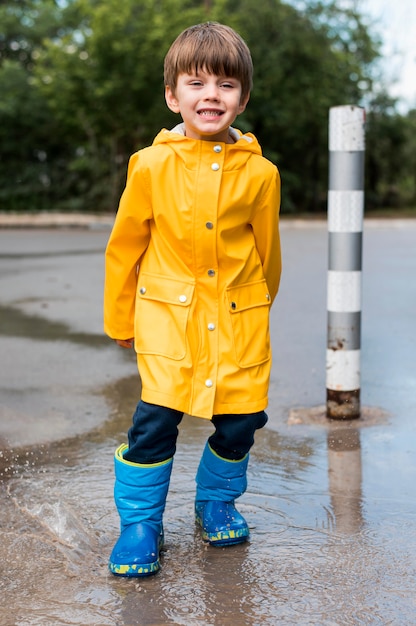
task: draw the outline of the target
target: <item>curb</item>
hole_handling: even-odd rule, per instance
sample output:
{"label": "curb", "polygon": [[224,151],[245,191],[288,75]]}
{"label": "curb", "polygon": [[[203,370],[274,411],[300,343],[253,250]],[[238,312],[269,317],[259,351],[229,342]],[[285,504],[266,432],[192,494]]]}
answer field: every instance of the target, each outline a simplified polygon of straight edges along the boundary
{"label": "curb", "polygon": [[114,222],[115,215],[109,214],[102,214],[68,213],[68,214],[44,212],[44,213],[25,214],[15,213],[0,213],[0,228],[86,228],[111,228]]}

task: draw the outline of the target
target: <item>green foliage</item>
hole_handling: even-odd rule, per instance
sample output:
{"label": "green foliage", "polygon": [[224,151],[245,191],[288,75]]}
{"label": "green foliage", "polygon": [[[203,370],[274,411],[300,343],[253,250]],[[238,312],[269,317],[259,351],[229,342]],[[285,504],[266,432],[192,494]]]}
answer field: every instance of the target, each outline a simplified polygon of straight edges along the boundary
{"label": "green foliage", "polygon": [[367,145],[366,156],[367,203],[370,208],[389,207],[396,208],[416,202],[416,143],[415,139],[416,123],[416,111],[412,111],[406,118],[397,113],[395,101],[384,93],[380,93],[369,103],[367,116],[366,141]]}
{"label": "green foliage", "polygon": [[[150,143],[160,127],[170,127],[179,121],[164,105],[163,59],[171,42],[183,28],[200,21],[215,20],[230,24],[245,38],[252,52],[255,69],[255,83],[249,106],[235,125],[257,134],[266,156],[278,165],[283,179],[283,212],[314,211],[325,209],[328,165],[327,131],[329,107],[344,104],[369,102],[368,159],[369,193],[374,205],[391,197],[392,186],[408,200],[415,192],[414,139],[415,119],[398,116],[392,104],[385,105],[372,94],[372,68],[379,49],[356,11],[337,8],[337,2],[307,2],[294,6],[278,0],[105,0],[10,0],[0,4],[0,94],[0,209],[30,210],[43,209],[114,211],[124,184],[129,154]],[[396,157],[406,154],[414,169],[404,167],[405,160]],[[396,167],[390,167],[389,157],[394,149]]]}
{"label": "green foliage", "polygon": [[1,26],[0,41],[0,67],[5,60],[14,60],[30,70],[33,65],[33,55],[37,46],[41,45],[42,41],[45,37],[53,36],[61,26],[61,11],[54,0],[15,0],[2,2],[0,6],[0,22]]}

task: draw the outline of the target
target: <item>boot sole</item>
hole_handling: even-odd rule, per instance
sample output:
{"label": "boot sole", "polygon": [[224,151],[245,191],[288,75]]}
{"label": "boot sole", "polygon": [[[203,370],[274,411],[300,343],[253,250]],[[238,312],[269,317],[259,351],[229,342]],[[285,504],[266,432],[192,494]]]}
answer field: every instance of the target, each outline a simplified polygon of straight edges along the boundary
{"label": "boot sole", "polygon": [[157,559],[157,561],[151,563],[143,564],[135,564],[131,565],[127,564],[116,564],[110,562],[108,566],[111,573],[116,576],[125,577],[143,577],[153,575],[157,573],[160,569],[160,563]]}
{"label": "boot sole", "polygon": [[249,538],[249,532],[248,528],[244,528],[235,530],[218,531],[214,533],[210,533],[204,530],[202,526],[202,520],[196,517],[195,521],[201,532],[202,539],[211,545],[221,547],[229,545],[233,545],[246,542]]}

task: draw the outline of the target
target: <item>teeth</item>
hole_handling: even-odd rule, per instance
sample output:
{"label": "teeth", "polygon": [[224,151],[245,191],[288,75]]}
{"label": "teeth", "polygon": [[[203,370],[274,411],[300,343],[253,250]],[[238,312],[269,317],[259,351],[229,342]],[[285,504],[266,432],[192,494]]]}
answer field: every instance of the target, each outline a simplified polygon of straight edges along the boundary
{"label": "teeth", "polygon": [[221,114],[221,112],[220,111],[204,110],[202,111],[200,111],[200,115],[209,116],[217,116]]}

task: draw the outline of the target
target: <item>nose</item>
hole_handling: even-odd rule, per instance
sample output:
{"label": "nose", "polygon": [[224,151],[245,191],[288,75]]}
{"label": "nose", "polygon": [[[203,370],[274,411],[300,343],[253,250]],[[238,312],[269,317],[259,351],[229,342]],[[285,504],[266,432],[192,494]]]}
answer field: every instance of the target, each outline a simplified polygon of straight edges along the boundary
{"label": "nose", "polygon": [[218,100],[219,98],[219,91],[218,86],[214,83],[207,83],[205,91],[204,96],[206,100]]}

